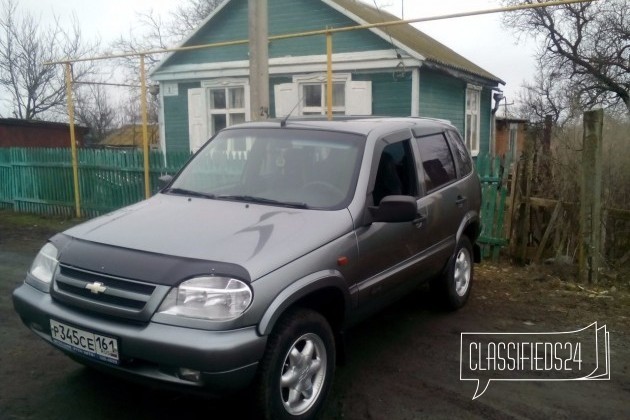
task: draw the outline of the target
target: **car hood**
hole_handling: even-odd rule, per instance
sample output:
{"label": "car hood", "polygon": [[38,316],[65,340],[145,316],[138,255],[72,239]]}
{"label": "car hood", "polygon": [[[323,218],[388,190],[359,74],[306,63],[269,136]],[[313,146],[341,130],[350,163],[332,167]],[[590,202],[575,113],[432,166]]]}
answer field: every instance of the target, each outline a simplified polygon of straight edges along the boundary
{"label": "car hood", "polygon": [[74,238],[95,243],[158,254],[239,265],[247,270],[252,281],[351,231],[352,219],[347,209],[335,211],[325,211],[291,208],[161,194],[150,199],[92,220],[67,230],[65,234]]}

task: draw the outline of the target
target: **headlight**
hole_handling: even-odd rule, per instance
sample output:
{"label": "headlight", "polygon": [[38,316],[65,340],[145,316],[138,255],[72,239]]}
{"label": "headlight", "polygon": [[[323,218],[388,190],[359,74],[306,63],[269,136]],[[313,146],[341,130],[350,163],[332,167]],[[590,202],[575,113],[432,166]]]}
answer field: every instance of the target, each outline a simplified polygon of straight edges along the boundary
{"label": "headlight", "polygon": [[58,250],[52,243],[48,243],[43,246],[35,258],[29,271],[30,276],[27,276],[26,282],[43,291],[49,291],[49,286],[52,280],[58,265]]}
{"label": "headlight", "polygon": [[227,320],[241,315],[248,307],[252,300],[252,292],[248,285],[240,280],[222,277],[198,277],[184,282],[171,290],[163,302],[158,311],[160,313],[192,318],[198,318],[212,320]]}

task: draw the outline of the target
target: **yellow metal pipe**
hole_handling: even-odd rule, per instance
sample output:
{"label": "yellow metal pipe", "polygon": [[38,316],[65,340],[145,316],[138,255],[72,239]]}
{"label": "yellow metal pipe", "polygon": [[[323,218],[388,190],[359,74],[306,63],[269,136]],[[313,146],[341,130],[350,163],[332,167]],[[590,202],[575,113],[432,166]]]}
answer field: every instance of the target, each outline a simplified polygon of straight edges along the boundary
{"label": "yellow metal pipe", "polygon": [[145,67],[145,56],[140,54],[140,70],[141,92],[141,102],[142,124],[143,145],[144,165],[145,198],[150,198],[151,194],[149,158],[148,120],[147,93]]}
{"label": "yellow metal pipe", "polygon": [[72,90],[72,71],[70,62],[65,62],[65,77],[67,101],[67,105],[70,131],[71,151],[72,159],[73,181],[75,202],[75,213],[77,218],[81,218],[80,194],[78,172],[78,163],[76,141],[74,119],[74,108]]}
{"label": "yellow metal pipe", "polygon": [[73,83],[75,84],[73,85],[79,85],[83,84],[87,85],[108,86],[119,87],[123,87],[140,88],[140,85],[136,85],[120,83],[97,82],[85,82],[77,81]]}
{"label": "yellow metal pipe", "polygon": [[[399,25],[464,17],[515,11],[545,7],[558,6],[579,3],[591,3],[599,0],[561,0],[542,3],[523,4],[519,5],[487,9],[477,11],[448,14],[422,18],[399,20],[337,28],[333,28],[270,36],[267,39],[271,41],[302,37],[322,35],[358,30],[369,29]],[[163,53],[182,51],[189,51],[217,47],[221,47],[247,44],[250,41],[246,40],[238,40],[197,45],[181,47],[149,50],[141,52],[113,54],[79,59],[65,59],[58,61],[47,62],[43,65],[63,64],[69,62],[76,62],[102,60]]]}
{"label": "yellow metal pipe", "polygon": [[327,89],[326,93],[327,105],[327,116],[328,120],[332,120],[333,116],[333,82],[332,75],[333,77],[332,66],[332,57],[333,49],[332,40],[332,36],[331,32],[326,34],[327,58],[327,83],[326,85]]}
{"label": "yellow metal pipe", "polygon": [[69,61],[74,62],[105,60],[109,59],[133,57],[141,55],[148,55],[166,53],[171,52],[196,50],[214,47],[221,47],[248,44],[249,40],[236,40],[230,41],[213,43],[198,45],[171,48],[147,50],[140,52],[127,53],[111,54],[102,56],[90,57],[78,59],[69,59],[57,61],[45,62],[44,65],[49,65],[62,64]]}

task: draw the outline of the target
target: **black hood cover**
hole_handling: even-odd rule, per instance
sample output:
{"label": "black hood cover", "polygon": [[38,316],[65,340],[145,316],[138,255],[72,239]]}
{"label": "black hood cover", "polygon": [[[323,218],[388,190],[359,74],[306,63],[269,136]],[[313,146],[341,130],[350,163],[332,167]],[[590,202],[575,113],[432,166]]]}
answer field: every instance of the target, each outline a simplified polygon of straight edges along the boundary
{"label": "black hood cover", "polygon": [[111,276],[146,282],[161,285],[174,286],[186,279],[199,276],[221,276],[235,278],[250,282],[250,275],[246,269],[237,264],[196,259],[147,252],[91,242],[74,238],[64,234],[58,234],[50,240],[58,249],[60,254],[59,259],[61,264]]}

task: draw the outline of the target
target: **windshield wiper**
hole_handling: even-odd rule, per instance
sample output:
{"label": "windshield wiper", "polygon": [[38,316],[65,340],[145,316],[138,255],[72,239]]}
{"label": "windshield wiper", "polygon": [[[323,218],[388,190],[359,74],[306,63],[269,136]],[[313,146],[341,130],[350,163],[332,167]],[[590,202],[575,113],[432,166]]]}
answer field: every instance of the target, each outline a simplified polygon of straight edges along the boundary
{"label": "windshield wiper", "polygon": [[260,204],[266,204],[297,208],[307,209],[308,207],[307,203],[297,202],[286,202],[267,198],[259,197],[248,195],[220,195],[215,197],[217,199],[231,200],[248,202]]}
{"label": "windshield wiper", "polygon": [[183,195],[203,198],[207,198],[211,199],[215,198],[215,195],[210,193],[206,193],[195,191],[179,188],[169,188],[165,190],[164,191],[164,192],[179,195]]}

